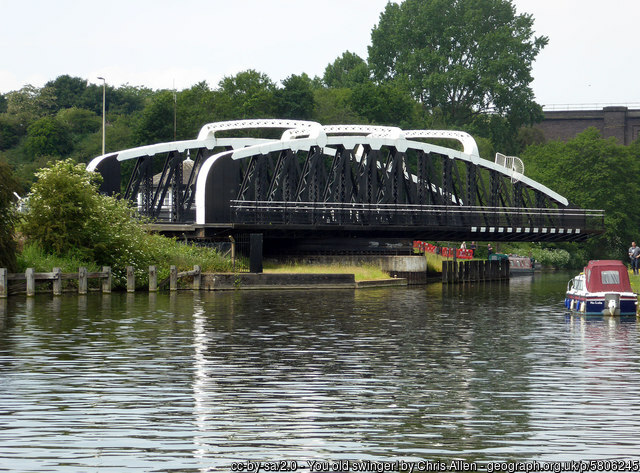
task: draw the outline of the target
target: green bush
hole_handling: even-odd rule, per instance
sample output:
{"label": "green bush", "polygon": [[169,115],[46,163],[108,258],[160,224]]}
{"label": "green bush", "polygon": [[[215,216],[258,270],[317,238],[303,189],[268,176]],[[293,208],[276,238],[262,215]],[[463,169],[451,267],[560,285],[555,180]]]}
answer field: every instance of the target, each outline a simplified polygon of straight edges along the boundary
{"label": "green bush", "polygon": [[148,269],[150,265],[157,265],[160,279],[168,276],[170,266],[174,265],[180,270],[192,269],[196,265],[200,265],[203,271],[231,271],[232,263],[215,250],[181,243],[157,234],[150,234],[145,227],[146,221],[138,219],[128,201],[98,194],[100,176],[86,171],[85,166],[69,159],[52,164],[37,173],[38,179],[29,195],[29,208],[21,224],[21,230],[29,243],[21,255],[20,267],[32,267],[41,271],[49,271],[55,266],[67,271],[77,271],[78,265],[96,269],[102,266],[111,266],[115,288],[126,285],[126,266],[133,266],[138,286],[148,285]]}
{"label": "green bush", "polygon": [[538,262],[545,266],[549,266],[557,269],[570,268],[571,256],[568,251],[561,249],[545,249],[533,248],[531,251],[531,256]]}

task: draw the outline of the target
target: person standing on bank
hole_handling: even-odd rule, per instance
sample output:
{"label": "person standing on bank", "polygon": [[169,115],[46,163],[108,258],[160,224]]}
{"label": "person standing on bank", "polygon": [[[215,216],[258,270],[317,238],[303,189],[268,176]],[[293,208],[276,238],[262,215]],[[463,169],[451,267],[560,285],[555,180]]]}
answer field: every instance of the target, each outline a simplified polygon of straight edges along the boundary
{"label": "person standing on bank", "polygon": [[631,246],[628,251],[631,262],[631,267],[635,276],[639,273],[638,267],[639,269],[640,257],[640,248],[636,246],[636,242],[635,241],[631,243]]}

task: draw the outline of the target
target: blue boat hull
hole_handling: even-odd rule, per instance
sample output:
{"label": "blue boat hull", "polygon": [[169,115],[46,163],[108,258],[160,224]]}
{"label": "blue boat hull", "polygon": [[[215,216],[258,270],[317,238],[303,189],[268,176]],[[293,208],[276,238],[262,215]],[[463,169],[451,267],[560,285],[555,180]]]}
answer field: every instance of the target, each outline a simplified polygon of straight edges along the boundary
{"label": "blue boat hull", "polygon": [[[565,299],[565,308],[588,315],[609,315],[604,298],[584,298],[567,296]],[[620,298],[620,311],[614,315],[636,315],[637,307],[637,301],[634,299],[624,299]]]}

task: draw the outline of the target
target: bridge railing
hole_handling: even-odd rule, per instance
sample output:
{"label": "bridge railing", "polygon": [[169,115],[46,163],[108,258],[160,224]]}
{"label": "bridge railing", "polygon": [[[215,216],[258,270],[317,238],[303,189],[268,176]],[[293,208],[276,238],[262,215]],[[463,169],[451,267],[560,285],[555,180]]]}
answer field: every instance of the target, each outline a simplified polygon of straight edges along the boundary
{"label": "bridge railing", "polygon": [[600,210],[531,208],[519,208],[401,204],[380,204],[315,202],[252,201],[231,200],[232,223],[256,225],[321,225],[334,226],[338,225],[363,226],[428,226],[474,228],[478,231],[503,232],[539,232],[567,230],[582,232],[598,232],[602,230],[604,222],[604,211]]}

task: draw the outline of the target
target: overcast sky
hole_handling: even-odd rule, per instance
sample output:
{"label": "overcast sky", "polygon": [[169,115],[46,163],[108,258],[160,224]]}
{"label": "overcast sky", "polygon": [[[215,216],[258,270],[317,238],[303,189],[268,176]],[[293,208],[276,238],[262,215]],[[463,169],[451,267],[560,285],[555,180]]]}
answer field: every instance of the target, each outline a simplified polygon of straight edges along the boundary
{"label": "overcast sky", "polygon": [[[267,74],[276,83],[293,74],[322,75],[325,67],[348,49],[366,59],[371,32],[388,0],[114,0],[98,2],[93,0],[0,0],[0,93],[16,90],[28,83],[38,87],[62,74],[81,77],[97,84],[101,75],[112,85],[119,86],[126,83],[158,89],[175,87],[180,90],[204,80],[215,88],[221,78],[251,68]],[[536,33],[548,36],[550,41],[535,63],[533,88],[538,102],[547,106],[558,104],[640,104],[640,91],[636,85],[640,66],[635,49],[640,7],[638,0],[514,0],[517,12],[534,14]]]}

